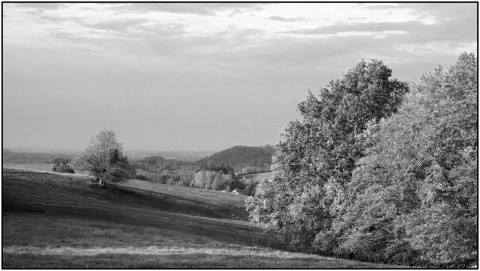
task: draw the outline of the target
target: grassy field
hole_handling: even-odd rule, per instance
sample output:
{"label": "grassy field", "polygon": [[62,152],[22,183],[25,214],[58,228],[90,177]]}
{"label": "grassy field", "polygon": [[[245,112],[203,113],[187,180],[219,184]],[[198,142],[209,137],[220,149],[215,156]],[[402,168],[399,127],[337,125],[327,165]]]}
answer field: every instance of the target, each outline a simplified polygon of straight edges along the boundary
{"label": "grassy field", "polygon": [[265,237],[259,227],[248,223],[243,201],[245,196],[136,181],[113,185],[109,184],[105,189],[99,188],[89,177],[43,173],[3,168],[2,201],[3,238],[2,268],[283,268],[385,268],[390,266],[327,258],[318,256],[285,252],[267,247],[272,241]]}
{"label": "grassy field", "polygon": [[3,162],[3,167],[17,169],[22,169],[40,171],[48,172],[52,172],[52,171],[54,164],[50,163],[15,163],[5,162],[4,164]]}

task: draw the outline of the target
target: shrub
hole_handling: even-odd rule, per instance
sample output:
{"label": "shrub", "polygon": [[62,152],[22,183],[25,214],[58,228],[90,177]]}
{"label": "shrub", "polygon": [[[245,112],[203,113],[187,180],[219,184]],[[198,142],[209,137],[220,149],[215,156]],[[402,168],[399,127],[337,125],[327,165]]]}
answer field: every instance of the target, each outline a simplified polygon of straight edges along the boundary
{"label": "shrub", "polygon": [[58,163],[53,166],[53,170],[54,172],[65,173],[71,173],[71,174],[75,173],[73,168],[70,165],[61,163],[63,164]]}
{"label": "shrub", "polygon": [[171,177],[167,180],[166,184],[171,185],[175,185],[176,183],[175,179],[173,176]]}
{"label": "shrub", "polygon": [[118,168],[113,168],[107,178],[109,181],[114,182],[119,182],[123,180],[129,179],[131,176],[130,172],[124,169]]}
{"label": "shrub", "polygon": [[147,177],[146,177],[142,175],[135,175],[135,177],[134,178],[138,180],[147,180]]}
{"label": "shrub", "polygon": [[212,189],[215,190],[224,190],[226,185],[226,183],[224,175],[220,173],[218,173],[214,178],[212,185]]}

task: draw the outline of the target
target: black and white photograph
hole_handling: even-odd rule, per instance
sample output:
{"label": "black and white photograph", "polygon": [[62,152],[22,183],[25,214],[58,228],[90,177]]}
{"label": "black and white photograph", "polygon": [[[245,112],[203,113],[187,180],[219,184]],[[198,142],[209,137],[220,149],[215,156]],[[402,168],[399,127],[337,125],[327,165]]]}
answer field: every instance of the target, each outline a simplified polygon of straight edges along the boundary
{"label": "black and white photograph", "polygon": [[421,268],[446,269],[478,269],[478,1],[454,2],[40,2],[2,1],[2,104],[2,240],[1,269],[406,269]]}

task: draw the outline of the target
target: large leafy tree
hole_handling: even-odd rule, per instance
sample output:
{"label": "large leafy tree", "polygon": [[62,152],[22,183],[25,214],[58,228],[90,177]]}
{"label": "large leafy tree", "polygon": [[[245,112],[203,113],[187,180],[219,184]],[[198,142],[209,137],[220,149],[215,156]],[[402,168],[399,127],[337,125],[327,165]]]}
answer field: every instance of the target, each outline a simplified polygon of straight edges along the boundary
{"label": "large leafy tree", "polygon": [[396,112],[408,88],[406,83],[390,79],[392,71],[377,59],[370,62],[361,61],[340,79],[330,82],[329,86],[321,91],[318,98],[310,92],[307,98],[297,106],[304,120],[291,122],[283,131],[281,141],[277,145],[272,167],[278,171],[273,181],[258,185],[256,196],[247,202],[247,208],[250,212],[251,218],[284,235],[285,240],[293,249],[310,249],[318,233],[327,233],[331,227],[333,219],[341,215],[342,210],[338,208],[343,200],[344,188],[349,182],[356,163],[360,157],[364,156],[364,144],[360,137],[370,121],[376,122]]}
{"label": "large leafy tree", "polygon": [[122,154],[123,146],[117,139],[115,133],[111,130],[104,129],[97,134],[96,136],[92,138],[91,142],[76,161],[75,166],[80,169],[88,172],[97,178],[100,186],[104,187],[106,180],[117,181],[130,177],[134,172],[129,165],[128,158]]}
{"label": "large leafy tree", "polygon": [[478,260],[477,203],[477,155],[478,151],[477,62],[474,54],[462,54],[455,65],[445,71],[441,68],[436,69],[433,73],[425,74],[407,96],[399,112],[392,117],[377,124],[372,123],[363,135],[367,156],[361,159],[348,186],[348,194],[349,202],[342,220],[336,221],[335,229],[341,242],[336,250],[340,253],[352,253],[358,256],[377,255],[383,260],[414,264],[426,264],[443,267],[468,267]]}

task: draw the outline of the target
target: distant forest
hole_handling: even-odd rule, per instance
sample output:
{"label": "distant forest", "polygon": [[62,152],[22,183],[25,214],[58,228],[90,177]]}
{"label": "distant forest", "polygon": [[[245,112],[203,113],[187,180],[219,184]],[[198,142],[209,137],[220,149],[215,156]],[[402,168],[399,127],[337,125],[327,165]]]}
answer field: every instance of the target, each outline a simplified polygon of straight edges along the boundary
{"label": "distant forest", "polygon": [[197,165],[203,166],[212,165],[227,165],[233,168],[236,174],[246,174],[270,171],[272,161],[272,157],[274,153],[274,147],[270,145],[266,145],[264,146],[255,147],[249,146],[236,146],[213,154],[195,163]]}
{"label": "distant forest", "polygon": [[191,163],[174,159],[167,159],[161,156],[149,156],[132,162],[132,165],[136,168],[151,172],[160,172],[164,170],[197,169],[201,169],[217,171],[223,171],[228,174],[230,168],[237,174],[247,174],[270,171],[272,156],[274,153],[274,148],[270,145],[256,147],[248,146],[235,146],[225,150],[218,152],[198,161]]}

